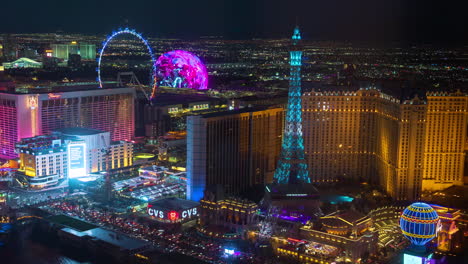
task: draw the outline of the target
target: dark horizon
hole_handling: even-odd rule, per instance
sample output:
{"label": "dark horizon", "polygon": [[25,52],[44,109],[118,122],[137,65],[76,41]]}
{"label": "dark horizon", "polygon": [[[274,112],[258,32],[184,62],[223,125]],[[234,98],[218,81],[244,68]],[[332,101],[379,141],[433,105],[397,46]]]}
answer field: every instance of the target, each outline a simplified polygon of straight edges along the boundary
{"label": "dark horizon", "polygon": [[377,3],[373,0],[354,1],[336,0],[320,0],[316,1],[300,0],[285,1],[279,0],[250,0],[227,1],[205,0],[196,1],[180,0],[176,3],[159,1],[135,0],[130,4],[122,0],[93,2],[95,1],[85,0],[73,5],[55,0],[48,0],[41,2],[30,0],[23,0],[20,5],[8,1],[2,4],[4,11],[2,17],[5,22],[0,25],[0,33],[41,33],[62,31],[71,33],[92,34],[106,34],[118,28],[127,26],[133,28],[147,36],[191,39],[203,36],[222,36],[226,39],[279,38],[288,38],[297,20],[301,27],[304,39],[326,41],[423,43],[465,44],[468,39],[465,28],[463,8],[458,8],[454,3],[417,0],[410,1],[402,0],[382,0]]}

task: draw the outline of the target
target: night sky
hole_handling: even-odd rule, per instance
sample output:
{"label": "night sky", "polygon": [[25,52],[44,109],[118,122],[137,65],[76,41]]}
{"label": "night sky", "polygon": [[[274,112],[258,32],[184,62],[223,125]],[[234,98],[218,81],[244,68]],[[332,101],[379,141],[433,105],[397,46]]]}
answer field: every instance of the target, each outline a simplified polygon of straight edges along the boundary
{"label": "night sky", "polygon": [[390,41],[413,42],[435,42],[460,43],[468,40],[468,20],[465,14],[466,8],[461,5],[463,1],[439,0],[441,1],[423,0],[164,0],[46,0],[42,1],[32,0],[1,0],[0,6],[1,12],[0,32],[22,33],[41,32],[55,32],[59,30],[74,33],[107,33],[126,24],[149,36],[193,38],[208,35],[221,35],[229,39],[239,39],[257,37],[276,38],[289,36],[297,18],[306,38],[312,40],[339,40],[382,42]]}

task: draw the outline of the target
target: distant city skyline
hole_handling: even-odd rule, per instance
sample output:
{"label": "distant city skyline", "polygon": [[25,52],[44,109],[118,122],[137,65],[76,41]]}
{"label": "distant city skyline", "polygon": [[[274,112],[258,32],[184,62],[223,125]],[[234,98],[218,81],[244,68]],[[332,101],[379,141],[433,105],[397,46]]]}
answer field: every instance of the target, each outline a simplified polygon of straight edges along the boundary
{"label": "distant city skyline", "polygon": [[[319,1],[294,0],[290,1],[273,0],[267,1],[262,0],[252,1],[244,0],[226,1],[203,0],[199,1],[179,0],[176,6],[171,2],[136,0],[130,4],[121,0],[96,2],[85,0],[78,5],[67,5],[60,1],[50,0],[41,2],[36,9],[37,1],[24,0],[19,7],[18,2],[9,1],[2,4],[4,22],[0,27],[0,33],[40,33],[61,31],[73,33],[96,34],[104,34],[123,26],[135,28],[148,36],[161,37],[193,38],[217,35],[227,39],[276,38],[286,37],[297,20],[301,27],[307,40],[320,40],[379,42],[396,41],[406,43],[439,43],[458,44],[465,43],[468,39],[465,29],[463,9],[457,9],[453,4],[431,1],[421,1],[387,0],[377,1],[365,0],[360,2],[339,0]],[[18,14],[29,19],[18,19]]]}

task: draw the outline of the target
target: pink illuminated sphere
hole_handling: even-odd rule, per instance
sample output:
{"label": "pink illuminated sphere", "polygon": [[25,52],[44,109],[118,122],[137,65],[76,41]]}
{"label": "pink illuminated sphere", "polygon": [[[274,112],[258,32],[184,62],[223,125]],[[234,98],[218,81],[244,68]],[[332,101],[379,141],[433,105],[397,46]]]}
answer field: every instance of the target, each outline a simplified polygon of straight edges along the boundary
{"label": "pink illuminated sphere", "polygon": [[189,88],[199,90],[204,90],[208,89],[208,75],[206,67],[198,57],[192,53],[182,50],[175,50],[162,54],[156,62],[156,72],[158,85],[163,86],[168,86],[178,88]]}

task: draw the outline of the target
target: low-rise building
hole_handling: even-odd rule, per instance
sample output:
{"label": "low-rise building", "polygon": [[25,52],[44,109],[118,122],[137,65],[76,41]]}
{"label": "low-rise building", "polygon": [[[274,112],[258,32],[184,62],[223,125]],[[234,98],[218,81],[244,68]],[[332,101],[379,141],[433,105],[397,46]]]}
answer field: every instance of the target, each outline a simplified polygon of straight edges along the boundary
{"label": "low-rise building", "polygon": [[3,63],[3,67],[6,69],[25,68],[42,68],[43,64],[40,62],[35,61],[31,59],[24,57],[22,58],[20,58],[12,62],[5,62]]}
{"label": "low-rise building", "polygon": [[371,224],[371,218],[355,211],[340,211],[320,218],[320,220],[316,222],[311,222],[300,228],[300,238],[311,243],[318,243],[322,247],[336,248],[341,252],[342,256],[351,259],[352,262],[355,262],[364,255],[377,253],[378,233],[370,230]]}
{"label": "low-rise building", "polygon": [[110,137],[110,133],[94,129],[76,127],[78,128],[66,128],[57,130],[58,133],[65,137],[73,137],[81,140],[85,142],[87,151],[87,164],[86,173],[95,173],[108,170],[131,166],[133,163],[133,143],[126,141],[111,141]]}
{"label": "low-rise building", "polygon": [[161,223],[171,224],[180,223],[184,223],[196,219],[198,216],[198,208],[199,204],[200,203],[175,197],[171,197],[152,202],[148,204],[147,211],[148,215],[152,218]]}
{"label": "low-rise building", "polygon": [[247,200],[235,198],[225,198],[221,191],[216,192],[206,191],[202,200],[200,200],[200,226],[199,231],[208,235],[215,237],[225,237],[226,234],[235,234],[239,236],[247,229],[257,224],[258,205],[253,202]]}
{"label": "low-rise building", "polygon": [[59,135],[56,134],[52,135],[38,136],[30,138],[25,138],[15,145],[20,157],[20,167],[16,175],[16,177],[23,187],[27,187],[33,189],[39,189],[65,184],[68,175],[67,144]]}
{"label": "low-rise building", "polygon": [[431,204],[430,206],[436,211],[440,219],[439,228],[437,238],[437,249],[442,252],[447,253],[458,254],[463,252],[463,240],[464,234],[468,229],[468,220],[461,210],[453,208]]}
{"label": "low-rise building", "polygon": [[360,213],[356,211],[348,211],[343,211],[345,212],[338,211],[320,218],[324,230],[328,233],[332,234],[344,236],[357,237],[361,235],[368,230],[371,224],[371,218]]}
{"label": "low-rise building", "polygon": [[94,173],[131,166],[133,161],[133,147],[131,142],[123,141],[117,141],[111,142],[109,132],[105,132],[97,130],[84,128],[68,128],[56,131],[49,135],[45,135],[28,138],[23,138],[20,142],[16,144],[16,150],[20,155],[20,167],[16,175],[17,179],[21,186],[30,189],[41,189],[60,186],[64,187],[68,185],[68,179],[88,176],[89,174]]}

